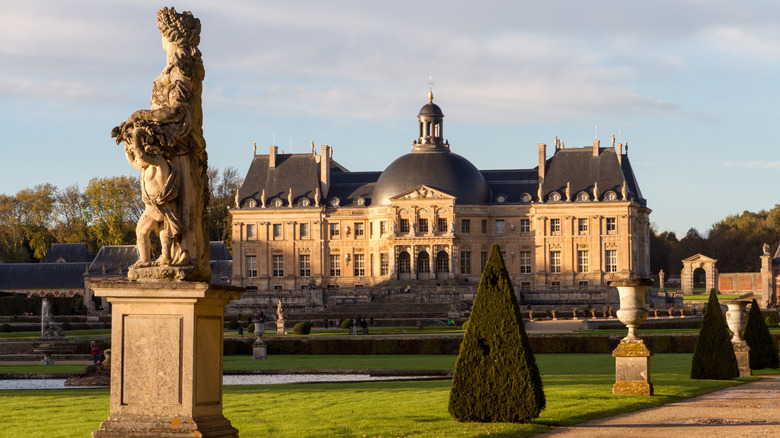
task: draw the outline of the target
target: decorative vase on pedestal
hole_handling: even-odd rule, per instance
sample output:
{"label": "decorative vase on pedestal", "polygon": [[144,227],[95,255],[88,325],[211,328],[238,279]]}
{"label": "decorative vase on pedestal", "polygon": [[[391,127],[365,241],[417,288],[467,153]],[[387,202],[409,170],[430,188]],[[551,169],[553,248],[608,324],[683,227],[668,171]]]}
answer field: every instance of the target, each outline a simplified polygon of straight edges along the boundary
{"label": "decorative vase on pedestal", "polygon": [[264,320],[256,319],[253,321],[254,325],[254,332],[256,336],[256,340],[253,345],[253,359],[267,359],[267,348],[262,339],[262,335],[265,333]]}
{"label": "decorative vase on pedestal", "polygon": [[628,279],[611,281],[609,285],[618,289],[620,301],[620,308],[617,312],[617,318],[628,327],[628,333],[612,353],[616,360],[616,381],[613,387],[613,394],[653,395],[653,386],[650,380],[650,369],[649,358],[652,354],[641,339],[636,336],[636,328],[647,319],[649,313],[645,306],[645,296],[647,287],[653,284],[651,279],[643,278],[639,279]]}
{"label": "decorative vase on pedestal", "polygon": [[750,300],[745,301],[743,297],[725,303],[728,309],[726,313],[726,321],[730,330],[734,333],[731,341],[736,355],[740,377],[748,377],[752,375],[749,364],[749,348],[746,341],[741,337],[747,324],[747,316],[746,309],[747,305],[752,299],[752,293]]}

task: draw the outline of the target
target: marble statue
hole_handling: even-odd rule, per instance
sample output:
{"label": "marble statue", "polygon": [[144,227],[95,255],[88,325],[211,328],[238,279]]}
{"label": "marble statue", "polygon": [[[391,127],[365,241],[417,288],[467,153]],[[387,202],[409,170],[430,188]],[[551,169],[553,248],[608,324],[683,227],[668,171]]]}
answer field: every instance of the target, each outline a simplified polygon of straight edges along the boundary
{"label": "marble statue", "polygon": [[[136,232],[139,260],[127,271],[130,280],[166,280],[209,281],[211,276],[209,264],[209,241],[207,229],[206,210],[209,201],[206,146],[202,131],[201,93],[204,70],[198,45],[200,41],[201,22],[189,12],[177,13],[174,8],[165,7],[157,13],[158,27],[162,36],[162,45],[167,55],[167,63],[161,74],[154,80],[150,109],[136,111],[124,122],[112,130],[111,134],[118,144],[125,143],[125,155],[130,164],[141,172],[141,193],[145,208],[136,226]],[[161,255],[156,261],[151,261],[151,233],[157,230],[161,241]]]}
{"label": "marble statue", "polygon": [[621,188],[621,192],[622,200],[624,201],[628,200],[627,197],[627,184],[625,180],[624,180],[622,185]]}
{"label": "marble statue", "polygon": [[569,202],[571,201],[571,193],[570,182],[567,181],[566,190],[565,188],[566,201]]}
{"label": "marble statue", "polygon": [[598,201],[599,200],[599,196],[598,181],[594,182],[593,191],[594,201]]}
{"label": "marble statue", "polygon": [[543,193],[542,188],[542,184],[540,181],[538,188],[538,194],[537,192],[538,197],[538,201],[541,202],[543,201],[543,197],[542,199]]}
{"label": "marble statue", "polygon": [[266,190],[262,189],[261,196],[260,195],[262,209],[266,207],[266,202],[265,191]]}
{"label": "marble statue", "polygon": [[320,197],[319,185],[318,187],[315,187],[315,207],[319,207]]}

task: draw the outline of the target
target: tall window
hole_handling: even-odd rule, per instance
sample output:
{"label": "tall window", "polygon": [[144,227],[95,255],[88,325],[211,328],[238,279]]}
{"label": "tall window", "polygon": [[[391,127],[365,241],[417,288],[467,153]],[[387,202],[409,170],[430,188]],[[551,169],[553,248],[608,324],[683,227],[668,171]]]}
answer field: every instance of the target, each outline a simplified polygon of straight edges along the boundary
{"label": "tall window", "polygon": [[417,263],[417,273],[430,273],[430,256],[427,252],[423,251],[418,254]]}
{"label": "tall window", "polygon": [[388,231],[387,228],[387,221],[380,221],[380,235],[386,235]]}
{"label": "tall window", "polygon": [[338,237],[340,232],[339,223],[329,223],[329,235],[331,239],[336,238]]}
{"label": "tall window", "polygon": [[354,257],[353,268],[354,266],[354,276],[360,277],[365,276],[365,254],[355,254]]}
{"label": "tall window", "polygon": [[307,223],[302,223],[300,224],[299,225],[299,231],[300,237],[301,239],[308,238],[309,236],[309,224]]}
{"label": "tall window", "polygon": [[589,271],[589,254],[588,250],[577,250],[577,260],[578,272],[585,273]]}
{"label": "tall window", "polygon": [[310,255],[306,254],[299,254],[299,268],[301,277],[310,277]]}
{"label": "tall window", "polygon": [[340,263],[340,258],[339,254],[330,254],[329,257],[329,268],[331,277],[337,277],[341,276]]}
{"label": "tall window", "polygon": [[530,233],[530,220],[526,218],[521,218],[520,221],[520,232],[523,233]]}
{"label": "tall window", "polygon": [[484,272],[488,257],[488,252],[483,250],[480,254],[480,272]]}
{"label": "tall window", "polygon": [[519,251],[520,273],[523,274],[531,274],[531,251]]}
{"label": "tall window", "polygon": [[427,233],[429,230],[428,218],[419,218],[418,225],[419,223],[419,232],[422,233]]}
{"label": "tall window", "polygon": [[555,219],[550,219],[550,234],[553,235],[559,235],[561,232],[561,222],[559,218],[553,218]]}
{"label": "tall window", "polygon": [[364,235],[364,226],[365,226],[363,222],[356,222],[354,224],[355,238],[362,238]]}
{"label": "tall window", "polygon": [[609,217],[607,218],[606,219],[606,230],[607,234],[612,234],[616,233],[617,230],[616,219],[615,217]]}
{"label": "tall window", "polygon": [[399,273],[403,274],[407,274],[411,272],[411,258],[408,252],[405,251],[399,254],[398,263],[398,269]]}
{"label": "tall window", "polygon": [[436,257],[436,273],[445,273],[449,272],[449,257],[446,251],[440,251]]}
{"label": "tall window", "polygon": [[499,219],[495,221],[495,233],[498,234],[505,234],[505,220],[501,219]]}
{"label": "tall window", "polygon": [[588,219],[586,218],[578,218],[578,234],[583,235],[589,234],[588,233]]}
{"label": "tall window", "polygon": [[252,278],[257,277],[257,256],[253,255],[246,255],[246,273],[247,277]]}
{"label": "tall window", "polygon": [[284,277],[284,255],[272,255],[272,277]]}
{"label": "tall window", "polygon": [[272,227],[272,231],[273,239],[276,240],[282,239],[282,224],[273,224]]}
{"label": "tall window", "polygon": [[389,274],[389,258],[388,253],[380,253],[380,275],[384,276]]}
{"label": "tall window", "polygon": [[482,234],[487,234],[487,219],[482,219],[481,222],[481,228]]}
{"label": "tall window", "polygon": [[410,229],[409,219],[407,218],[401,218],[399,221],[399,232],[404,233],[408,233]]}
{"label": "tall window", "polygon": [[470,232],[470,220],[468,219],[462,219],[461,222],[461,232],[464,234],[469,234]]}
{"label": "tall window", "polygon": [[460,274],[471,274],[471,251],[460,251]]}
{"label": "tall window", "polygon": [[561,251],[550,251],[550,273],[561,273]]}
{"label": "tall window", "polygon": [[438,218],[438,231],[439,233],[443,233],[447,232],[447,219],[445,218]]}
{"label": "tall window", "polygon": [[617,250],[605,250],[605,272],[617,272]]}
{"label": "tall window", "polygon": [[253,239],[256,237],[255,226],[254,224],[247,224],[246,227],[246,239]]}

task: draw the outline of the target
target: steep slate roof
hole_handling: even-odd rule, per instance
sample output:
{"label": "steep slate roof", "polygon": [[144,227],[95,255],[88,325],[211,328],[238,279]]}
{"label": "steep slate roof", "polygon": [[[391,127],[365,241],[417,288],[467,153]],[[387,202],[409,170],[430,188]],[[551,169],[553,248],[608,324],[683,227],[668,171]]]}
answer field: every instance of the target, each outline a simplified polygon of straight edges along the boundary
{"label": "steep slate roof", "polygon": [[233,273],[233,260],[212,260],[210,261],[211,275],[211,284],[231,285],[231,280]]}
{"label": "steep slate roof", "polygon": [[538,171],[535,169],[520,169],[518,170],[484,170],[480,171],[488,184],[492,193],[491,201],[494,202],[497,195],[502,194],[507,197],[506,203],[520,203],[520,198],[524,193],[528,193],[535,201],[538,187]]}
{"label": "steep slate roof", "polygon": [[[646,201],[643,197],[627,154],[622,155],[622,162],[618,161],[617,153],[613,147],[600,148],[597,156],[593,157],[593,148],[589,146],[581,148],[559,148],[545,163],[546,173],[542,189],[545,202],[551,192],[558,191],[565,200],[565,186],[569,181],[572,201],[580,191],[586,191],[592,199],[594,182],[598,181],[598,189],[600,201],[608,190],[614,191],[621,201],[622,182],[626,181],[627,197],[646,207]],[[267,207],[275,196],[282,199],[284,207],[288,207],[288,190],[292,188],[294,206],[305,196],[313,206],[315,190],[319,185],[320,166],[315,155],[308,154],[277,154],[276,168],[268,168],[269,155],[255,155],[239,193],[239,206],[244,207],[247,200],[254,199],[258,207],[261,205],[260,196],[264,188]],[[375,185],[383,172],[351,172],[331,159],[331,184],[327,198],[323,199],[321,205],[325,206],[334,197],[339,198],[341,206],[353,206],[357,197],[364,197],[366,206],[371,205]],[[491,203],[496,203],[496,196],[503,193],[507,198],[506,203],[520,203],[520,197],[525,193],[530,194],[533,201],[537,201],[539,180],[538,167],[531,169],[479,170],[491,190]]]}
{"label": "steep slate roof", "polygon": [[89,266],[88,275],[92,276],[109,275],[126,275],[129,267],[139,259],[138,251],[135,245],[118,245],[114,246],[106,245],[102,247],[93,261]]}
{"label": "steep slate roof", "polygon": [[373,190],[376,182],[382,172],[331,172],[331,186],[326,201],[335,197],[339,198],[341,206],[353,205],[356,198],[360,197],[364,198],[366,206],[371,204]]}
{"label": "steep slate roof", "polygon": [[85,243],[53,243],[50,249],[40,262],[43,263],[56,263],[61,259],[66,263],[87,263],[91,262],[93,258],[89,253]]}
{"label": "steep slate roof", "polygon": [[232,261],[232,257],[224,241],[210,241],[210,261],[223,261],[227,260]]}
{"label": "steep slate roof", "polygon": [[9,263],[0,265],[0,290],[41,289],[83,289],[84,285],[83,275],[90,263]]}
{"label": "steep slate roof", "polygon": [[598,181],[598,189],[600,201],[606,191],[613,190],[620,197],[622,185],[625,179],[627,185],[628,197],[642,204],[646,205],[626,155],[622,156],[623,164],[619,163],[616,151],[612,148],[600,148],[598,156],[593,157],[593,147],[559,149],[546,163],[546,172],[543,184],[543,193],[545,201],[551,192],[558,191],[564,198],[566,185],[570,182],[570,190],[572,199],[581,191],[587,191],[592,200],[594,182]]}

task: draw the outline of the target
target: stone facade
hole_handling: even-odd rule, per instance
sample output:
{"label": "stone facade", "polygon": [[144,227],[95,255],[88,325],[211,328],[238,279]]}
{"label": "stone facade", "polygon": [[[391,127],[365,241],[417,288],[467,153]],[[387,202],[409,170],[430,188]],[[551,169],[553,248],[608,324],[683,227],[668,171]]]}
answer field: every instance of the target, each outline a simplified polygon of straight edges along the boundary
{"label": "stone facade", "polygon": [[498,242],[521,302],[543,302],[571,297],[583,303],[608,290],[607,283],[613,279],[649,276],[649,213],[622,145],[602,148],[597,140],[586,148],[566,148],[557,140],[553,157],[546,157],[546,145],[539,145],[539,167],[531,169],[477,171],[467,160],[451,152],[449,144],[442,138],[443,114],[431,100],[418,115],[420,131],[410,153],[399,158],[383,172],[350,172],[332,159],[332,148],[326,145],[307,154],[282,154],[272,145],[268,155],[255,155],[232,210],[234,257],[233,284],[248,287],[247,299],[257,294],[287,298],[284,304],[297,299],[302,304],[319,305],[345,294],[370,301],[378,294],[409,291],[451,292],[447,301],[473,298],[491,244]]}

